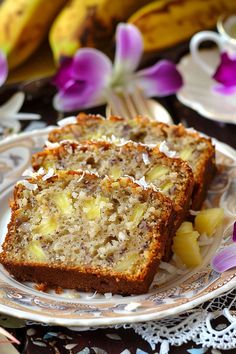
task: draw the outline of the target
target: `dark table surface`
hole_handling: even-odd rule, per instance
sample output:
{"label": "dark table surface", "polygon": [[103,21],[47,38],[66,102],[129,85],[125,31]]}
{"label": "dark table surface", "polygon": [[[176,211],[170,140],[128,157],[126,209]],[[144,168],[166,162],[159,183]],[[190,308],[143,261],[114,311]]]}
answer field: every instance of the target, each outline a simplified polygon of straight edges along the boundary
{"label": "dark table surface", "polygon": [[[102,354],[109,353],[116,354],[124,352],[123,354],[159,353],[159,349],[158,345],[153,351],[149,344],[138,335],[131,329],[101,329],[81,332],[62,327],[53,327],[37,324],[29,323],[20,328],[12,328],[8,329],[7,318],[4,326],[4,315],[1,324],[20,340],[21,344],[17,348],[20,353],[31,354],[66,353],[70,354],[79,353],[84,354],[95,353]],[[165,106],[170,113],[176,123],[183,122],[187,125],[216,138],[236,148],[236,125],[230,124],[220,124],[202,117],[192,110],[184,106],[178,102],[174,95],[158,101]],[[47,124],[55,124],[57,120],[63,116],[54,110],[51,104],[51,99],[54,93],[54,89],[46,80],[38,87],[33,84],[19,85],[17,88],[22,89],[27,93],[27,98],[21,111],[40,113],[43,121]],[[187,50],[187,44],[185,43],[174,50],[167,51],[160,56],[165,57],[177,61]],[[194,343],[190,342],[180,347],[171,347],[169,352],[175,354],[180,354],[188,353],[187,349],[196,348],[201,348]],[[17,89],[12,86],[1,92],[1,101],[3,102]],[[104,106],[88,112],[92,113],[105,113]],[[230,354],[236,353],[236,349],[232,349],[224,352]],[[22,123],[22,129],[26,128],[28,123]],[[212,353],[211,348],[205,353]],[[2,353],[0,345],[0,354]]]}

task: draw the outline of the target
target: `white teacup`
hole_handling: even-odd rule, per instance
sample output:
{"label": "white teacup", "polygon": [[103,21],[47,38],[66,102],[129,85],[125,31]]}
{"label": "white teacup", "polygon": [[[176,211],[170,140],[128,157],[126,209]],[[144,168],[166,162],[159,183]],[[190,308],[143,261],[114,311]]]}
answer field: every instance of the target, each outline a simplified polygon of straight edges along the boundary
{"label": "white teacup", "polygon": [[195,61],[208,75],[212,76],[217,68],[211,66],[206,62],[202,58],[199,51],[199,47],[202,42],[207,41],[212,41],[217,44],[219,49],[220,53],[225,52],[230,56],[234,56],[236,59],[236,15],[231,15],[229,16],[220,18],[217,23],[217,27],[218,33],[211,31],[205,31],[199,32],[193,36],[190,42],[190,51],[192,56]]}

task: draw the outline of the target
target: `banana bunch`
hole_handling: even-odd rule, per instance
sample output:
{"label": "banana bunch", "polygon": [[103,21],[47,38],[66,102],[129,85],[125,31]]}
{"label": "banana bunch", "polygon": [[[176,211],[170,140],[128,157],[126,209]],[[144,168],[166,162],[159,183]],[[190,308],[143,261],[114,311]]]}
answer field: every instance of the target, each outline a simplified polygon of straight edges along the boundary
{"label": "banana bunch", "polygon": [[57,14],[65,3],[67,0],[4,0],[0,6],[0,49],[4,51],[7,56],[8,64],[10,69],[17,66],[27,59],[43,40],[47,34],[51,24]]}
{"label": "banana bunch", "polygon": [[137,26],[142,33],[144,41],[145,52],[155,52],[175,45],[190,38],[194,33],[204,29],[208,29],[214,27],[220,15],[234,13],[236,10],[236,0],[159,0],[153,2],[142,8],[132,15],[127,21]]}
{"label": "banana bunch", "polygon": [[189,38],[196,32],[203,29],[214,27],[219,16],[226,13],[232,13],[236,11],[236,0],[107,0],[3,0],[0,6],[0,49],[6,53],[9,67],[12,68],[20,64],[31,55],[45,37],[50,29],[49,40],[56,64],[64,56],[72,56],[79,47],[95,47],[108,53],[118,22],[127,21],[137,26],[143,34],[145,52],[155,52],[175,45]]}
{"label": "banana bunch", "polygon": [[105,51],[111,42],[114,34],[117,23],[126,21],[135,11],[151,2],[151,0],[71,0],[58,16],[55,21],[50,31],[49,40],[56,63],[64,56],[72,56],[79,47],[95,47]]}

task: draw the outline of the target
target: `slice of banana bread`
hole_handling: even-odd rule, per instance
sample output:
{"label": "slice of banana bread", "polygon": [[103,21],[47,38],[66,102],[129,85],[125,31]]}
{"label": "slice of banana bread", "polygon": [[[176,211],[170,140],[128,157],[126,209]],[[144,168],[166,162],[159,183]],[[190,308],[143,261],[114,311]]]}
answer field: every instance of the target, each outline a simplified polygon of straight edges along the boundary
{"label": "slice of banana bread", "polygon": [[[96,173],[103,177],[107,175],[115,179],[127,175],[131,176],[136,180],[143,180],[144,183],[152,184],[173,201],[176,214],[175,223],[176,230],[183,221],[189,208],[190,200],[194,184],[194,180],[192,171],[188,164],[179,158],[168,158],[165,154],[161,153],[157,147],[153,148],[132,142],[128,142],[120,145],[102,141],[90,141],[82,145],[67,141],[52,149],[47,149],[41,152],[34,154],[32,158],[32,166],[37,172],[42,166],[45,171],[52,167],[55,170],[75,170],[79,169],[86,170]],[[165,260],[170,259],[172,241],[170,237],[165,254]],[[173,235],[175,231],[173,228]]]}
{"label": "slice of banana bread", "polygon": [[195,182],[192,198],[192,203],[191,208],[196,210],[200,209],[205,198],[208,187],[216,171],[215,158],[215,149],[210,140],[199,135],[197,132],[189,130],[180,125],[168,125],[164,123],[149,120],[140,116],[133,120],[128,120],[116,117],[112,117],[105,119],[100,116],[88,115],[83,113],[78,115],[77,120],[75,124],[69,124],[63,127],[53,130],[49,135],[49,142],[56,142],[69,139],[78,141],[95,140],[101,139],[105,136],[109,138],[117,137],[147,144],[155,144],[160,146],[161,143],[166,142],[167,146],[171,152],[176,152],[177,156],[188,162],[193,171]]}
{"label": "slice of banana bread", "polygon": [[3,245],[3,251],[0,255],[0,261],[11,274],[21,281],[30,281],[41,282],[66,288],[74,288],[86,291],[110,292],[124,294],[137,294],[147,292],[155,273],[164,251],[165,244],[173,224],[172,201],[150,187],[145,189],[127,176],[116,180],[107,177],[103,179],[93,174],[80,171],[59,171],[52,176],[48,174],[40,175],[18,183],[14,190],[14,198],[11,204],[12,212],[7,235]]}

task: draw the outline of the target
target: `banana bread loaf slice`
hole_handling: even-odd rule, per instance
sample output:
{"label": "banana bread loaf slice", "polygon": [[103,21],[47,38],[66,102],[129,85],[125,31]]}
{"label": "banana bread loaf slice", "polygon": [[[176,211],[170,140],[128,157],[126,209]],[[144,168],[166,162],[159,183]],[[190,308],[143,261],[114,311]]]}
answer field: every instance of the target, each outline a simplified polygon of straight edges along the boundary
{"label": "banana bread loaf slice", "polygon": [[28,281],[41,282],[66,288],[74,288],[86,291],[110,292],[124,294],[137,294],[147,292],[164,252],[165,244],[173,224],[172,201],[150,187],[145,189],[127,176],[116,180],[107,177],[103,179],[93,174],[80,171],[60,171],[53,175],[39,175],[35,177],[18,183],[14,190],[14,198],[11,204],[12,212],[7,235],[3,245],[3,251],[0,255],[0,261],[11,274],[21,281]]}
{"label": "banana bread loaf slice", "polygon": [[78,141],[95,140],[101,139],[105,137],[112,139],[116,137],[120,139],[130,140],[147,144],[155,144],[164,148],[168,154],[168,148],[173,155],[175,151],[177,156],[188,162],[193,171],[195,182],[192,198],[191,208],[196,210],[200,209],[205,198],[208,187],[216,171],[215,156],[215,149],[210,140],[201,136],[197,132],[187,129],[181,125],[168,125],[164,123],[153,121],[143,117],[138,117],[133,120],[128,120],[116,117],[112,117],[105,119],[100,116],[82,114],[78,115],[76,122],[53,130],[49,135],[49,142],[56,142],[69,139]]}
{"label": "banana bread loaf slice", "polygon": [[[32,158],[32,163],[34,170],[38,171],[41,166],[46,170],[52,168],[55,170],[75,170],[79,169],[86,170],[96,173],[103,177],[107,175],[115,179],[127,175],[131,176],[136,180],[143,180],[143,183],[150,183],[170,198],[173,202],[176,213],[174,233],[183,221],[189,208],[190,201],[194,183],[193,173],[188,164],[179,158],[168,158],[165,154],[161,153],[157,147],[153,148],[132,142],[119,145],[103,141],[92,141],[84,143],[83,145],[67,141],[52,149],[47,149],[41,152],[34,154]],[[166,245],[165,260],[169,260],[171,253],[172,238],[170,237]]]}

